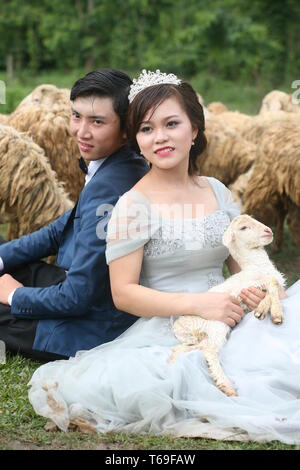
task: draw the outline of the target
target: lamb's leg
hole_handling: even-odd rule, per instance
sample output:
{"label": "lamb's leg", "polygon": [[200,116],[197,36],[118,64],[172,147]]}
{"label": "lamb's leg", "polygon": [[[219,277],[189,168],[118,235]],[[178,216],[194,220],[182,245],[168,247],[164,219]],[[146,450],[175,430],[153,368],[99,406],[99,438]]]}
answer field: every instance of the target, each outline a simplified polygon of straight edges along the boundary
{"label": "lamb's leg", "polygon": [[283,321],[283,314],[282,307],[280,302],[279,293],[279,284],[277,280],[273,278],[269,284],[268,289],[270,295],[271,301],[271,306],[270,313],[272,322],[276,324],[281,324]]}
{"label": "lamb's leg", "polygon": [[81,432],[85,434],[96,434],[97,432],[96,427],[92,425],[89,421],[82,418],[76,418],[72,420],[71,420],[69,425],[69,429],[79,430]]}
{"label": "lamb's leg", "polygon": [[185,344],[181,344],[173,348],[172,353],[170,359],[170,363],[174,363],[180,353],[189,352],[196,349],[199,349],[199,343],[192,345]]}
{"label": "lamb's leg", "polygon": [[218,352],[217,348],[207,342],[205,345],[201,342],[200,347],[206,360],[210,373],[216,384],[219,389],[228,396],[237,396],[237,393],[230,381],[226,376],[221,366],[219,361]]}
{"label": "lamb's leg", "polygon": [[271,306],[271,298],[269,292],[267,292],[265,297],[261,301],[258,306],[254,311],[254,313],[255,317],[261,320],[265,318],[270,310]]}

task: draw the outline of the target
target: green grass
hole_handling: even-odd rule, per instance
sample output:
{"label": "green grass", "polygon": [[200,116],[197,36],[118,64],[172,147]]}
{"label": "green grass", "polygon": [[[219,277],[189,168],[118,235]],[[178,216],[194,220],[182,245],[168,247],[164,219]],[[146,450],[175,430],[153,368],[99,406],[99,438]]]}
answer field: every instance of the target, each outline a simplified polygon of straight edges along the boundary
{"label": "green grass", "polygon": [[120,433],[109,433],[102,435],[84,434],[72,431],[65,433],[58,431],[45,431],[44,426],[47,420],[35,414],[27,398],[27,384],[33,372],[40,364],[36,362],[16,356],[8,356],[6,365],[0,365],[0,450],[17,449],[104,449],[175,450],[194,450],[198,449],[207,450],[259,450],[270,450],[289,449],[300,450],[299,446],[285,445],[279,442],[265,443],[246,443],[217,441],[198,438],[179,438],[145,435],[139,435]]}

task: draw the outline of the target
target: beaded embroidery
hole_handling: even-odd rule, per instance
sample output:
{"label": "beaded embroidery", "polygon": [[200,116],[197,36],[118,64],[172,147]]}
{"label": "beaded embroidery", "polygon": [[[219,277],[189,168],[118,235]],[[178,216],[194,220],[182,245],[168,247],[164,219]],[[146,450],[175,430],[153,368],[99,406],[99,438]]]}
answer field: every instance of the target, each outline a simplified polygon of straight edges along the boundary
{"label": "beaded embroidery", "polygon": [[217,211],[208,215],[201,219],[171,220],[162,219],[161,224],[158,230],[155,234],[155,237],[150,239],[144,246],[144,257],[153,258],[163,255],[175,253],[180,248],[188,247],[190,242],[198,242],[198,249],[218,247],[222,244],[222,235],[230,223],[230,219],[226,212],[222,210]]}

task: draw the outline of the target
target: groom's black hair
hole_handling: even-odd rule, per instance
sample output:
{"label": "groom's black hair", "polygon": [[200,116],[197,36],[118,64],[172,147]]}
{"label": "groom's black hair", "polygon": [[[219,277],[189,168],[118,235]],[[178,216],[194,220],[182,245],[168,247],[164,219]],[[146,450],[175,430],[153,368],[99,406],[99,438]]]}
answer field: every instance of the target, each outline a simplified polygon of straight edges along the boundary
{"label": "groom's black hair", "polygon": [[70,97],[71,101],[73,101],[80,97],[108,97],[112,99],[114,112],[119,116],[120,120],[121,129],[124,129],[126,116],[129,104],[128,99],[129,88],[132,83],[132,81],[128,75],[122,71],[111,69],[99,69],[89,73],[75,82],[71,90]]}

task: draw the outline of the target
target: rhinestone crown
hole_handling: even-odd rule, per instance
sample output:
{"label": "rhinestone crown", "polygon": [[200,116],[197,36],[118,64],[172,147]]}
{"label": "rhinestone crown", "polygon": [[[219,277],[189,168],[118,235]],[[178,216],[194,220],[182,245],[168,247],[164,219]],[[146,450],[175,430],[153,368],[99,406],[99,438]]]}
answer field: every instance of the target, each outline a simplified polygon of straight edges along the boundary
{"label": "rhinestone crown", "polygon": [[176,75],[163,73],[158,69],[154,72],[149,71],[147,72],[144,68],[140,75],[137,79],[133,79],[133,83],[130,87],[130,90],[128,98],[131,104],[137,94],[146,88],[154,85],[165,84],[170,84],[178,85],[182,82]]}

